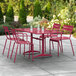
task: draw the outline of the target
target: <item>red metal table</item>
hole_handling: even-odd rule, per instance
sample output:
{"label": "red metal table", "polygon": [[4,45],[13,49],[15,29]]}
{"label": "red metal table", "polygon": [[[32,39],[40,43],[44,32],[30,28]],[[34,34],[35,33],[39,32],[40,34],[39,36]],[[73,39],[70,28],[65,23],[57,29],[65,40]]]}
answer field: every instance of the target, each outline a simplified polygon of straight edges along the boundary
{"label": "red metal table", "polygon": [[[41,34],[42,36],[42,53],[33,57],[34,58],[42,56],[53,56],[50,54],[45,54],[44,51],[44,41],[45,37],[44,39],[44,34],[50,34],[50,30],[45,29],[44,32],[40,29],[38,32],[37,28],[33,28],[32,32],[30,29],[31,28],[18,28],[20,29],[16,29],[16,31],[26,32],[31,34],[31,43],[33,43],[33,39],[36,37],[33,37],[33,34],[37,34],[35,35],[39,34],[37,35]],[[32,47],[31,45],[31,50],[24,53],[26,53],[32,52]],[[38,51],[33,51],[36,52],[40,52]]]}

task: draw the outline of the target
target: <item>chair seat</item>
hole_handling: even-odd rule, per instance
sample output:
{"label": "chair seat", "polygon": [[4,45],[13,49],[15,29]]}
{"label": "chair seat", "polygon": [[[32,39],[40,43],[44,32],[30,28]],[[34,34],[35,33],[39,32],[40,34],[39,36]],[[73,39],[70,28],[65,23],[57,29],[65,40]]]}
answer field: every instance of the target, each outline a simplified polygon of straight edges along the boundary
{"label": "chair seat", "polygon": [[50,34],[52,35],[48,35],[48,37],[55,37],[59,35],[54,34]]}
{"label": "chair seat", "polygon": [[[15,40],[16,38],[7,38],[10,40]],[[18,38],[19,40],[23,40],[25,39]]]}
{"label": "chair seat", "polygon": [[[28,41],[26,41],[23,39],[18,38],[18,42],[16,43],[21,44],[32,44]],[[15,40],[15,38],[7,38],[10,40]]]}
{"label": "chair seat", "polygon": [[[44,35],[44,38],[49,37],[56,37],[58,35],[52,34],[50,35]],[[42,38],[42,35],[39,37]]]}
{"label": "chair seat", "polygon": [[15,40],[15,38],[7,38],[10,40]]}
{"label": "chair seat", "polygon": [[64,37],[63,35],[62,40],[66,40],[71,38],[69,37]]}
{"label": "chair seat", "polygon": [[55,38],[50,38],[51,42],[52,41],[64,40],[71,39],[68,37],[53,37]]}
{"label": "chair seat", "polygon": [[61,37],[53,37],[55,38],[50,38],[50,41],[60,42],[58,41],[61,40]]}
{"label": "chair seat", "polygon": [[32,44],[28,41],[25,41],[24,39],[20,39],[15,43],[22,44]]}

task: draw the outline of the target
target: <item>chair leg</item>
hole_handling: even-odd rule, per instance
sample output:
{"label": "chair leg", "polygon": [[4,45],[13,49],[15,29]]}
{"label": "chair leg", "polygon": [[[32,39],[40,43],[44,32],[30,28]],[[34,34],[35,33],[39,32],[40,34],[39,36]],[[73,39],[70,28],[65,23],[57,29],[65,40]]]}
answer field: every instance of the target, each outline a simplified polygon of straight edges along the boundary
{"label": "chair leg", "polygon": [[58,57],[59,55],[59,51],[60,43],[58,41]]}
{"label": "chair leg", "polygon": [[25,43],[24,45],[24,57],[25,55]]}
{"label": "chair leg", "polygon": [[71,38],[70,41],[72,49],[73,54],[75,57],[75,55],[72,43]]}
{"label": "chair leg", "polygon": [[21,54],[21,43],[20,45],[19,54]]}
{"label": "chair leg", "polygon": [[52,46],[54,50],[54,44],[52,40]]}
{"label": "chair leg", "polygon": [[49,41],[49,52],[51,55],[51,41]]}
{"label": "chair leg", "polygon": [[31,45],[29,43],[29,57],[28,57],[30,60],[30,55]]}
{"label": "chair leg", "polygon": [[34,61],[34,51],[33,53],[34,49],[34,45],[32,44],[33,49],[32,52],[32,61]]}
{"label": "chair leg", "polygon": [[9,55],[11,44],[11,39],[10,41],[8,52],[7,57],[8,59]]}
{"label": "chair leg", "polygon": [[18,47],[18,43],[17,46],[14,59],[14,63],[15,63],[17,54]]}
{"label": "chair leg", "polygon": [[39,40],[39,50],[41,50],[41,40]]}
{"label": "chair leg", "polygon": [[63,50],[62,39],[61,41],[61,50],[63,54]]}
{"label": "chair leg", "polygon": [[46,51],[46,38],[45,40],[45,53]]}
{"label": "chair leg", "polygon": [[5,49],[7,41],[7,39],[6,39],[4,47],[2,54],[4,54]]}
{"label": "chair leg", "polygon": [[15,42],[14,42],[12,50],[10,57],[11,60],[12,57],[15,44]]}

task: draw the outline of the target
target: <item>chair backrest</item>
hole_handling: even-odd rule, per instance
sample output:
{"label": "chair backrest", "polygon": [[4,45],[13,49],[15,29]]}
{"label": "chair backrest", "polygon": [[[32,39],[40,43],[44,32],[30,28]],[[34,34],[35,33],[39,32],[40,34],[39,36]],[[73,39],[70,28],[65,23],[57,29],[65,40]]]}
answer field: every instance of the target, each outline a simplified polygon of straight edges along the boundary
{"label": "chair backrest", "polygon": [[5,33],[5,34],[8,40],[9,39],[11,38],[10,33],[10,31],[9,31],[7,26],[3,26]]}
{"label": "chair backrest", "polygon": [[68,25],[64,25],[63,28],[63,30],[68,31],[70,33],[72,33],[73,27],[74,26]]}
{"label": "chair backrest", "polygon": [[[59,31],[60,29],[61,24],[54,23],[53,26],[52,31]],[[56,33],[57,35],[59,34],[57,33]]]}
{"label": "chair backrest", "polygon": [[53,30],[59,30],[61,25],[61,24],[54,23],[53,28]]}
{"label": "chair backrest", "polygon": [[61,29],[65,32],[70,34],[70,37],[73,30],[73,26],[71,25],[63,25],[63,29]]}
{"label": "chair backrest", "polygon": [[15,41],[16,43],[18,41],[18,37],[17,37],[15,29],[11,29],[11,32],[13,36],[13,38]]}
{"label": "chair backrest", "polygon": [[[28,35],[26,33],[22,33],[18,32],[14,29],[11,29],[11,32],[13,36],[13,38],[15,41],[16,42],[21,41],[19,40],[25,41],[23,40],[28,41]],[[25,36],[25,40],[24,38]],[[20,36],[20,34],[21,34],[21,35]],[[22,37],[22,38],[21,39],[21,37]]]}

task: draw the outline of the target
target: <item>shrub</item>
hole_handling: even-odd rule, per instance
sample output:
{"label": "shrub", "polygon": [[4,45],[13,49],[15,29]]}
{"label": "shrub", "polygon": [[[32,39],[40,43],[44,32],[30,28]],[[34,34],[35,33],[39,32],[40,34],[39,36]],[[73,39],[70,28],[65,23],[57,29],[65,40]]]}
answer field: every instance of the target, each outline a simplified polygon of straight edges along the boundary
{"label": "shrub", "polygon": [[53,19],[51,19],[51,21],[49,23],[49,28],[52,28],[54,23],[60,23],[59,19],[57,19],[56,15],[53,15]]}
{"label": "shrub", "polygon": [[14,17],[13,6],[12,8],[11,4],[9,4],[8,7],[6,15],[6,22],[10,23],[10,22],[14,21]]}
{"label": "shrub", "polygon": [[48,23],[49,21],[47,19],[43,18],[39,23],[42,28],[43,25],[46,29],[49,25]]}
{"label": "shrub", "polygon": [[70,18],[70,14],[68,13],[70,13],[68,8],[66,7],[60,11],[61,17],[60,15],[61,19],[65,20],[63,19]]}
{"label": "shrub", "polygon": [[31,26],[32,24],[33,27],[37,27],[37,26],[41,20],[42,20],[40,16],[38,14],[38,17],[36,17],[32,20],[34,21],[29,22],[29,24],[27,25]]}
{"label": "shrub", "polygon": [[43,9],[44,13],[44,17],[49,20],[51,19],[50,16],[51,16],[50,13],[51,15],[50,9],[51,11],[51,6],[49,0],[48,2],[44,7]]}
{"label": "shrub", "polygon": [[27,14],[26,16],[26,10],[24,4],[24,0],[22,0],[20,1],[20,5],[19,16],[19,20],[21,24],[23,24],[27,22],[26,19]]}
{"label": "shrub", "polygon": [[46,29],[49,25],[48,22],[50,21],[46,20],[48,19],[42,18],[39,16],[37,17],[36,17],[32,20],[34,21],[29,22],[28,26],[32,26],[31,25],[35,28],[39,27],[38,26],[39,24],[41,28],[43,25]]}
{"label": "shrub", "polygon": [[3,23],[3,16],[1,6],[0,9],[0,23]]}
{"label": "shrub", "polygon": [[17,28],[21,27],[21,25],[19,21],[17,22],[11,22],[10,25],[15,28]]}
{"label": "shrub", "polygon": [[24,25],[20,27],[22,28],[30,28],[30,25],[27,24],[22,24]]}
{"label": "shrub", "polygon": [[34,4],[34,5],[33,18],[34,18],[39,15],[40,15],[42,19],[42,13],[41,6],[39,0],[36,0]]}
{"label": "shrub", "polygon": [[73,35],[73,37],[75,37],[76,39],[76,31]]}
{"label": "shrub", "polygon": [[8,27],[9,29],[14,27],[11,26],[7,23],[4,24],[1,24],[0,27],[0,35],[4,35],[5,33],[3,27],[3,25]]}

